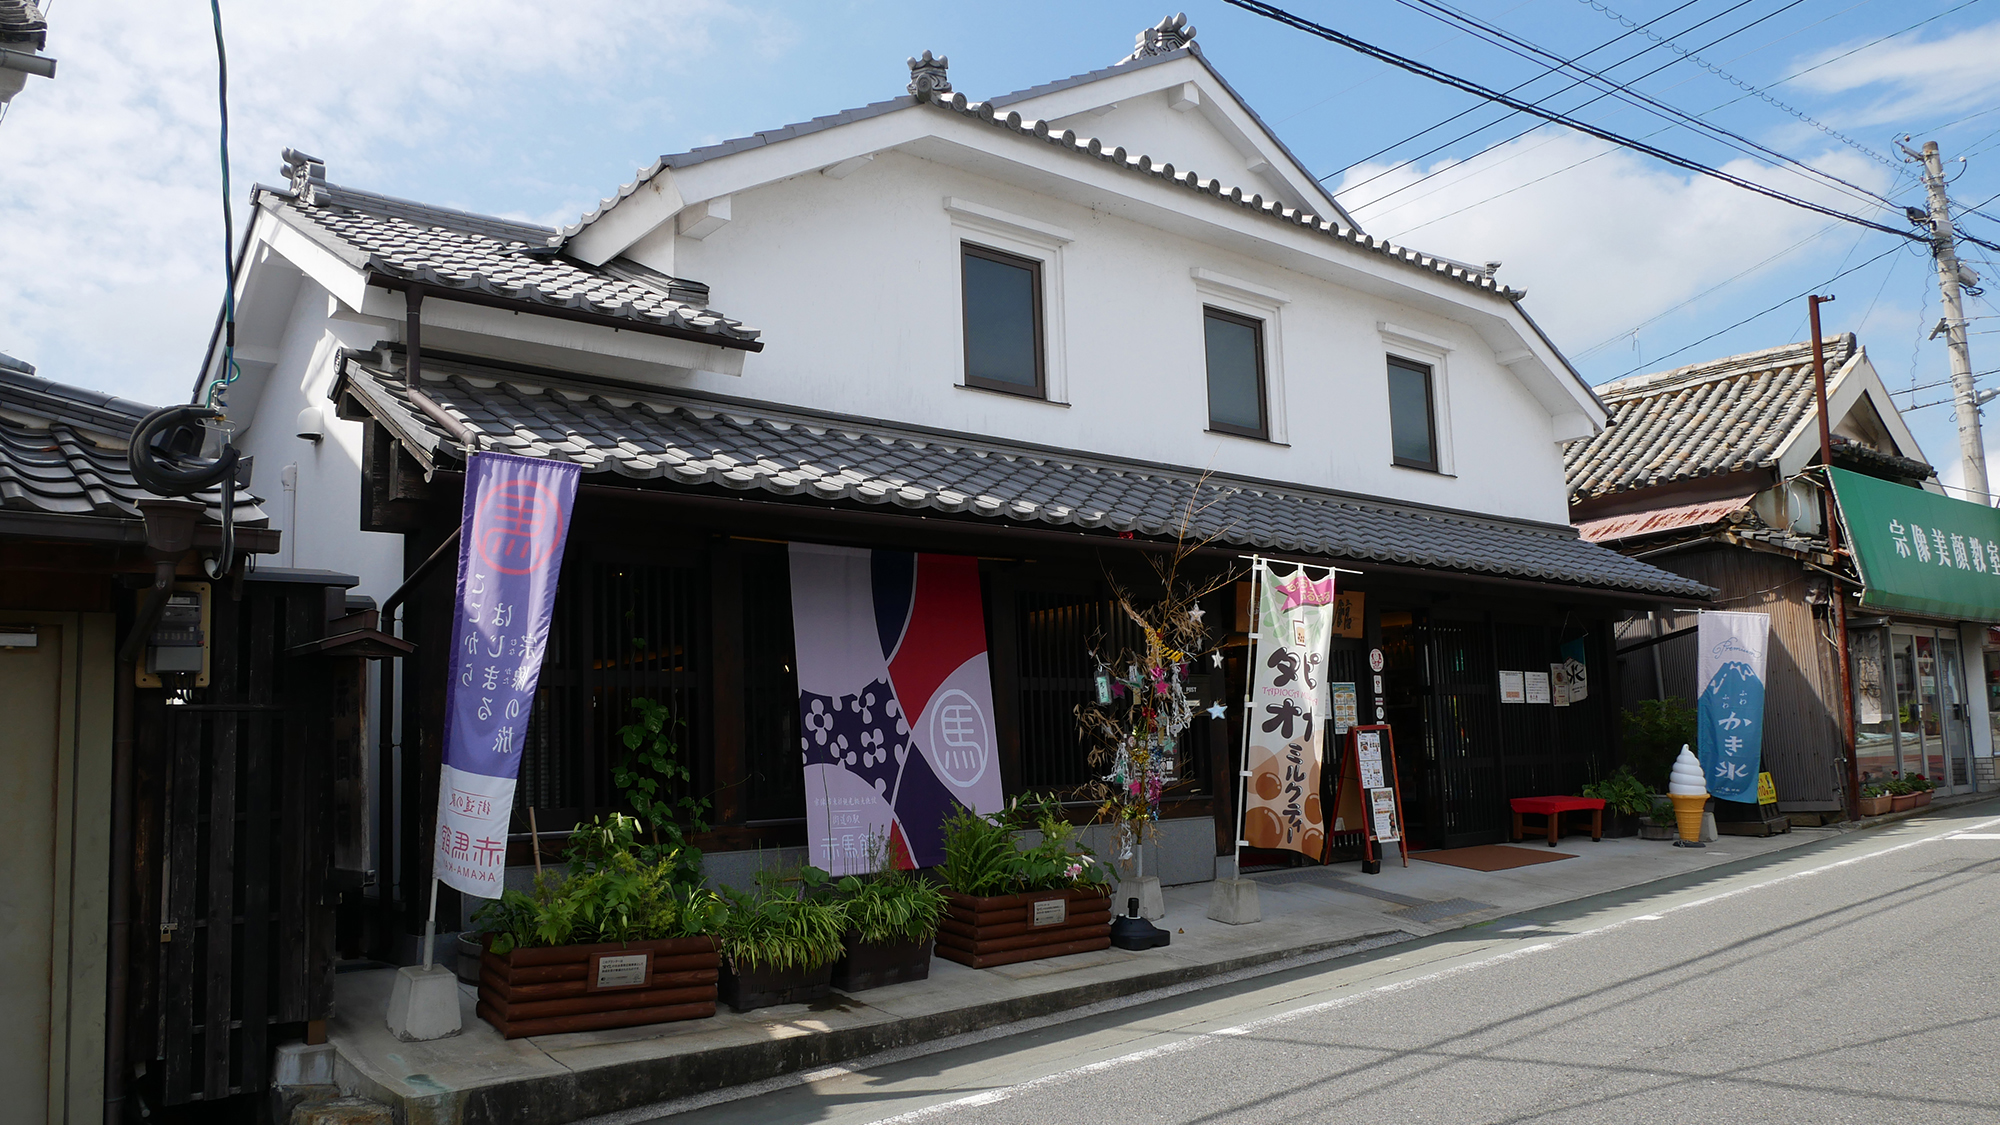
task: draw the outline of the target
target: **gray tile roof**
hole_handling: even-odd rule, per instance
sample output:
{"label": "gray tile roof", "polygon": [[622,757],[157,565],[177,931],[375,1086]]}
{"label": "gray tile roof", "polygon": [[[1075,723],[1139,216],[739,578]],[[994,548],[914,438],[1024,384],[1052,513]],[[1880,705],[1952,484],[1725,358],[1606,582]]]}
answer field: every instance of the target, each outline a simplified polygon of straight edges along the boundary
{"label": "gray tile roof", "polygon": [[[122,519],[142,518],[135,501],[153,496],[132,479],[126,448],[130,433],[151,406],[9,370],[0,369],[0,512]],[[266,527],[268,519],[255,496],[238,493],[233,522],[244,527]],[[219,520],[222,505],[219,487],[189,497],[209,505],[208,520]]]}
{"label": "gray tile roof", "polygon": [[[1810,340],[1604,384],[1596,390],[1612,414],[1612,423],[1592,438],[1571,444],[1565,452],[1565,470],[1571,502],[1702,477],[1775,466],[1784,439],[1815,409]],[[1824,359],[1829,378],[1855,354],[1858,346],[1853,333],[1823,339]]]}
{"label": "gray tile roof", "polygon": [[259,205],[276,213],[352,266],[389,278],[680,329],[714,337],[717,345],[757,349],[758,331],[707,307],[707,286],[666,276],[624,259],[594,267],[564,257],[552,243],[556,234],[550,228],[427,205],[324,183],[313,183],[305,194],[259,186],[255,197]]}
{"label": "gray tile roof", "polygon": [[0,0],[0,43],[19,48],[24,46],[31,51],[40,51],[45,45],[47,25],[44,15],[34,0]]}
{"label": "gray tile roof", "polygon": [[[1385,500],[926,430],[914,427],[583,379],[516,373],[426,357],[420,393],[469,430],[484,449],[574,461],[587,472],[671,487],[753,491],[824,502],[851,502],[1077,529],[1173,538],[1192,499],[1200,497],[1188,534],[1242,547],[1692,598],[1709,597],[1708,587],[1580,540],[1573,529],[1420,507]],[[344,360],[341,387],[429,465],[453,465],[462,455],[396,374],[351,355]]]}

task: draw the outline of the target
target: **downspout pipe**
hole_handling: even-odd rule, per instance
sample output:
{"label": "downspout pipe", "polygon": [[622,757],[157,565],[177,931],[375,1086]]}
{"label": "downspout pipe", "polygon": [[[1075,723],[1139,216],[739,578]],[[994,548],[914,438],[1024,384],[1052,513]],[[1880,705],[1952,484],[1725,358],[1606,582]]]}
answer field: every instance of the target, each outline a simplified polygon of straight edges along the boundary
{"label": "downspout pipe", "polygon": [[108,1125],[122,1125],[128,1084],[127,1033],[130,968],[135,951],[131,937],[133,868],[138,845],[133,832],[135,793],[135,677],[143,647],[172,591],[178,564],[192,548],[195,525],[207,509],[199,502],[148,498],[137,503],[145,519],[146,553],[154,566],[154,579],[119,650],[116,666],[108,903],[108,975],[106,1005],[104,1122]]}
{"label": "downspout pipe", "polygon": [[[1840,734],[1846,767],[1845,780],[1848,816],[1852,820],[1860,820],[1859,799],[1860,786],[1853,704],[1851,651],[1847,623],[1846,592],[1836,583],[1831,586],[1833,612],[1837,643]],[[1819,306],[1834,299],[1813,295],[1808,297],[1811,344],[1822,467],[1827,470],[1826,488],[1822,493],[1823,522],[1830,549],[1836,556],[1841,550],[1841,529],[1831,479],[1832,454],[1825,368],[1822,343]]]}

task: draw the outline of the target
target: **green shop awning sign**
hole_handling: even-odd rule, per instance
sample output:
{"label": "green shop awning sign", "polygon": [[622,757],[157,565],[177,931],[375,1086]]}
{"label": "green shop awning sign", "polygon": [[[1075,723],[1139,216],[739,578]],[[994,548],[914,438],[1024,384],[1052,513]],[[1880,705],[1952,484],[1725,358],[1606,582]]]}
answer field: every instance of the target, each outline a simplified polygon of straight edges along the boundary
{"label": "green shop awning sign", "polygon": [[2000,621],[2000,510],[1835,468],[1828,471],[1863,582],[1862,606],[1886,610],[1900,610],[1961,621]]}

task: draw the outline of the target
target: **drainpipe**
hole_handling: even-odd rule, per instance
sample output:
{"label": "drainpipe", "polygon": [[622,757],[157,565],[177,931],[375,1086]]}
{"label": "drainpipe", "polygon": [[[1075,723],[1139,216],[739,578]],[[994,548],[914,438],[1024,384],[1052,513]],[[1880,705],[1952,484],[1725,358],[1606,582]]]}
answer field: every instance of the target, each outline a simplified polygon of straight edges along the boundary
{"label": "drainpipe", "polygon": [[154,565],[154,579],[118,652],[115,687],[108,911],[108,985],[106,1015],[104,1119],[107,1125],[121,1125],[127,1086],[127,1006],[133,948],[130,934],[132,917],[131,888],[137,844],[133,836],[134,777],[135,675],[144,644],[172,592],[178,563],[192,547],[195,524],[207,508],[199,502],[147,498],[137,503],[145,518],[147,555]]}
{"label": "drainpipe", "polygon": [[[1831,584],[1839,664],[1839,698],[1840,730],[1846,763],[1847,804],[1850,819],[1859,820],[1859,777],[1855,741],[1850,642],[1847,627],[1846,595],[1837,582]],[[1819,306],[1833,298],[1814,295],[1808,297],[1815,390],[1822,466],[1827,470],[1826,487],[1822,494],[1823,519],[1831,553],[1838,555],[1841,550],[1840,526],[1832,489],[1830,427]]]}

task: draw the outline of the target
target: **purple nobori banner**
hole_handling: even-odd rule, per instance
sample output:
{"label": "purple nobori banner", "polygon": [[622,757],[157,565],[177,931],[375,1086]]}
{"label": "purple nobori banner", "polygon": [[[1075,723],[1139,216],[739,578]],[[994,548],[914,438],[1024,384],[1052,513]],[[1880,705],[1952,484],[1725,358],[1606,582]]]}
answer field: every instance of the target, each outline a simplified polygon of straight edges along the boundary
{"label": "purple nobori banner", "polygon": [[434,873],[449,886],[478,897],[497,898],[503,886],[507,837],[520,758],[544,655],[563,551],[581,469],[576,464],[502,454],[477,454],[471,459],[466,476],[450,670],[447,692]]}

